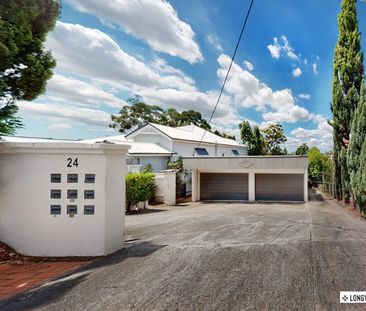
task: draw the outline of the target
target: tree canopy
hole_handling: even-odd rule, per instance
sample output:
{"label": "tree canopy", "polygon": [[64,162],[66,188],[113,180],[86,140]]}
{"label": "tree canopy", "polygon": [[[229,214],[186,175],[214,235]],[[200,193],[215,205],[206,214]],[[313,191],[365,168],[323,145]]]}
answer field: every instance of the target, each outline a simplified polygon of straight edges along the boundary
{"label": "tree canopy", "polygon": [[14,133],[15,129],[21,126],[21,120],[15,117],[17,110],[15,102],[18,100],[32,100],[45,91],[46,82],[52,75],[52,68],[55,68],[56,63],[50,52],[44,49],[44,42],[49,31],[53,29],[60,11],[60,2],[53,0],[8,0],[6,1],[0,1],[0,85],[0,124],[1,133],[5,134]]}
{"label": "tree canopy", "polygon": [[302,144],[296,149],[295,154],[298,155],[306,155],[308,153],[309,149],[308,145],[305,143]]}
{"label": "tree canopy", "polygon": [[271,124],[264,128],[262,130],[263,135],[268,149],[268,153],[272,155],[276,155],[287,154],[287,150],[281,148],[281,144],[286,143],[287,139],[284,133],[283,126],[279,123],[273,123],[275,124]]}
{"label": "tree canopy", "polygon": [[259,128],[257,125],[252,128],[247,120],[244,120],[239,126],[242,143],[248,145],[248,155],[264,155],[268,154],[275,155],[282,155],[287,154],[286,148],[282,149],[280,145],[287,141],[287,139],[284,133],[282,125],[278,123],[271,124],[261,130]]}
{"label": "tree canopy", "polygon": [[137,95],[127,100],[129,104],[122,107],[118,114],[111,116],[112,123],[110,125],[111,128],[117,129],[120,133],[125,133],[141,126],[148,122],[150,122],[173,127],[183,126],[192,124],[202,128],[222,137],[235,140],[235,136],[219,132],[218,130],[213,131],[207,121],[202,117],[201,113],[193,110],[188,110],[180,112],[173,108],[165,110],[156,105],[149,105],[144,102],[141,96]]}

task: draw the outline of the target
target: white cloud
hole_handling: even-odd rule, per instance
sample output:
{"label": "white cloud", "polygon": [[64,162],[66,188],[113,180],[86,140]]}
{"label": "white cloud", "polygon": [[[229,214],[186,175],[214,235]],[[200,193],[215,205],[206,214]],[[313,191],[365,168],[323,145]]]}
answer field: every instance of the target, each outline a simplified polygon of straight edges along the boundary
{"label": "white cloud", "polygon": [[302,74],[302,72],[300,68],[298,67],[294,69],[293,68],[292,75],[295,77],[300,77]]}
{"label": "white cloud", "polygon": [[87,83],[83,81],[73,78],[66,77],[58,74],[55,74],[52,78],[47,84],[47,95],[54,99],[61,100],[66,102],[84,105],[97,106],[101,104],[105,104],[108,106],[116,108],[120,108],[127,103],[109,92],[105,91],[102,88],[92,84],[91,82]]}
{"label": "white cloud", "polygon": [[48,128],[49,130],[58,131],[62,131],[67,130],[72,128],[72,126],[70,124],[66,123],[52,123]]}
{"label": "white cloud", "polygon": [[311,95],[309,94],[300,93],[299,95],[298,93],[298,97],[305,100],[309,100],[311,97]]}
{"label": "white cloud", "polygon": [[282,56],[280,55],[285,55],[292,60],[299,60],[299,56],[295,53],[295,51],[290,45],[288,39],[283,34],[279,40],[276,36],[273,40],[273,44],[268,45],[267,47],[271,54],[272,58],[278,59]]}
{"label": "white cloud", "polygon": [[[262,116],[265,122],[284,122],[293,123],[299,121],[307,121],[312,119],[312,114],[306,109],[297,105],[294,97],[290,89],[286,89],[275,91],[262,82],[251,73],[245,70],[234,62],[226,86],[226,91],[234,97],[237,105],[247,108],[254,108],[262,113]],[[230,62],[230,57],[221,53],[218,59],[220,66],[217,74],[222,80],[225,76]]]}
{"label": "white cloud", "polygon": [[67,121],[73,120],[85,124],[90,125],[94,125],[98,126],[107,127],[110,122],[110,114],[104,111],[99,110],[80,107],[72,106],[67,106],[63,104],[55,103],[39,103],[23,101],[19,101],[18,104],[22,116],[29,115],[40,118],[43,116],[60,119]]}
{"label": "white cloud", "polygon": [[223,49],[220,43],[220,41],[216,34],[208,34],[205,39],[206,43],[207,42],[214,47],[221,53],[223,52]]}
{"label": "white cloud", "polygon": [[244,60],[243,63],[247,70],[248,69],[249,71],[253,71],[254,70],[254,66],[250,61],[246,60]]}
{"label": "white cloud", "polygon": [[318,68],[318,67],[320,60],[319,56],[316,56],[316,60],[312,63],[312,67],[314,74],[318,74],[319,73]]}
{"label": "white cloud", "polygon": [[327,121],[323,116],[317,115],[315,119],[317,120],[317,128],[313,129],[305,129],[301,127],[294,129],[291,133],[292,137],[290,138],[288,143],[293,145],[295,147],[299,146],[302,143],[306,143],[310,146],[314,146],[319,148],[324,151],[329,151],[332,147],[333,138],[332,134],[333,130],[331,126],[329,125]]}
{"label": "white cloud", "polygon": [[53,53],[57,61],[57,69],[70,72],[111,84],[118,88],[132,89],[134,85],[146,87],[158,86],[163,87],[170,87],[189,90],[195,89],[190,79],[179,75],[161,74],[155,71],[144,63],[123,51],[115,41],[106,34],[96,29],[87,28],[79,25],[57,22],[55,29],[48,37],[46,45]]}
{"label": "white cloud", "polygon": [[279,59],[281,54],[281,45],[279,43],[278,38],[275,37],[273,40],[274,40],[274,44],[270,45],[267,46],[268,50],[269,50],[272,57],[272,58]]}
{"label": "white cloud", "polygon": [[162,0],[111,0],[107,1],[93,0],[68,0],[66,1],[80,11],[89,13],[98,16],[104,23],[111,22],[119,26],[126,32],[138,38],[145,40],[154,50],[182,58],[192,64],[204,60],[195,38],[195,33],[189,24],[180,20],[175,10],[169,2]]}

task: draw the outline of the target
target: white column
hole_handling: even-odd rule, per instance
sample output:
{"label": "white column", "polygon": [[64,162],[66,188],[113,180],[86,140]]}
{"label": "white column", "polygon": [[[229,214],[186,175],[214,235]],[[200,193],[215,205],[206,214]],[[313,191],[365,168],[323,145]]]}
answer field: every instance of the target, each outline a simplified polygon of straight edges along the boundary
{"label": "white column", "polygon": [[304,201],[307,202],[308,200],[308,174],[307,169],[304,174]]}
{"label": "white column", "polygon": [[255,173],[253,172],[249,172],[248,177],[248,197],[249,201],[255,201]]}
{"label": "white column", "polygon": [[176,171],[174,170],[165,170],[163,171],[162,171],[164,175],[164,204],[171,205],[175,205],[176,203]]}
{"label": "white column", "polygon": [[198,195],[197,197],[198,191],[198,174],[196,169],[193,169],[192,172],[192,202],[196,202],[198,199]]}

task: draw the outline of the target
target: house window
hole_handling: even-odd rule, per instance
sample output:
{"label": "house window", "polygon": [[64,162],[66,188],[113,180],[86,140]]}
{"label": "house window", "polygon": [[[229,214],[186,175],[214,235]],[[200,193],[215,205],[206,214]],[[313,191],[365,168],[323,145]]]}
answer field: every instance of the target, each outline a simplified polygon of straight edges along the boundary
{"label": "house window", "polygon": [[238,156],[239,156],[239,154],[238,150],[232,150],[233,155]]}
{"label": "house window", "polygon": [[134,163],[134,159],[130,157],[126,157],[126,165],[133,165]]}
{"label": "house window", "polygon": [[206,148],[194,148],[196,154],[202,156],[204,156],[209,155],[208,150],[207,152]]}

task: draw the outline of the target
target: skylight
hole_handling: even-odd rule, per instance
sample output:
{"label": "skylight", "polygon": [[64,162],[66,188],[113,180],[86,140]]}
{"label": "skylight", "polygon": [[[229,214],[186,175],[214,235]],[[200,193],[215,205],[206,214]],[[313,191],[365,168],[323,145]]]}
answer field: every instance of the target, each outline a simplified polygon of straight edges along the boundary
{"label": "skylight", "polygon": [[194,148],[196,154],[202,156],[204,156],[209,155],[208,150],[207,152],[206,148]]}

